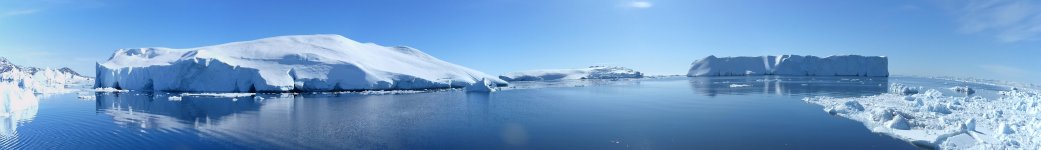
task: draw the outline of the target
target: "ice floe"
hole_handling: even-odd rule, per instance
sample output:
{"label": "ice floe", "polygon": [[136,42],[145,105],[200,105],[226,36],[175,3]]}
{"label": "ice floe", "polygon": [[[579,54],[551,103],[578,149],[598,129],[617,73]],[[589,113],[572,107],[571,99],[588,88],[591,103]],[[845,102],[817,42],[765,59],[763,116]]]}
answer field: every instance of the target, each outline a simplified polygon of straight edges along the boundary
{"label": "ice floe", "polygon": [[749,87],[752,85],[748,84],[730,84],[729,87],[732,88],[738,88],[745,87]]}

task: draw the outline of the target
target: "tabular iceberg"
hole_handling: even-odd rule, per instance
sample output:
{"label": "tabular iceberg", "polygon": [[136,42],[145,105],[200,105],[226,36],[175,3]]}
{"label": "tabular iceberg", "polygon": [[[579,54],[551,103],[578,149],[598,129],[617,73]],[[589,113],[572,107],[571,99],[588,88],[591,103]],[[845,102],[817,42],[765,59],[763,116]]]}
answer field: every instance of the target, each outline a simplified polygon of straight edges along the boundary
{"label": "tabular iceberg", "polygon": [[709,56],[703,59],[695,61],[688,72],[687,76],[735,76],[758,75],[782,75],[805,76],[875,76],[884,77],[889,75],[888,70],[888,59],[884,56],[837,55],[822,58],[814,56],[786,55],[778,56],[738,57],[721,57]]}
{"label": "tabular iceberg", "polygon": [[504,75],[499,76],[499,78],[508,81],[530,81],[553,80],[584,79],[605,79],[628,78],[643,78],[643,73],[628,68],[620,67],[592,66],[588,68],[578,69],[560,69],[538,70],[534,70],[508,73]]}
{"label": "tabular iceberg", "polygon": [[121,49],[116,51],[108,61],[97,64],[97,77],[95,87],[150,91],[187,92],[269,92],[379,90],[420,89],[462,87],[475,83],[482,78],[487,78],[497,86],[503,86],[508,83],[481,72],[440,60],[415,49],[407,47],[386,47],[371,43],[360,43],[338,35],[299,35],[266,38],[257,40],[186,49],[156,48]]}

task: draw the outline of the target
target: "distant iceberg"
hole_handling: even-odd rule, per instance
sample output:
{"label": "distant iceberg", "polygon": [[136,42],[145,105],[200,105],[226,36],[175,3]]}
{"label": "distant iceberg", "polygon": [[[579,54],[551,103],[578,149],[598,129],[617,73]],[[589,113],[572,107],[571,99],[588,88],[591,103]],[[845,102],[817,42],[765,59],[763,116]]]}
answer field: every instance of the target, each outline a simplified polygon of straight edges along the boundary
{"label": "distant iceberg", "polygon": [[7,60],[6,58],[0,57],[0,82],[5,82],[14,84],[21,88],[28,90],[33,93],[50,94],[72,92],[76,90],[66,89],[75,85],[89,85],[94,80],[90,77],[84,76],[68,68],[52,69],[54,68],[41,68],[17,65]]}
{"label": "distant iceberg", "polygon": [[269,92],[379,90],[421,89],[463,87],[476,83],[479,79],[486,78],[496,86],[505,86],[507,82],[481,72],[440,60],[415,49],[407,47],[386,47],[370,43],[360,43],[338,35],[299,35],[297,36],[282,36],[249,41],[186,49],[154,48],[124,49],[117,50],[108,61],[97,64],[96,88],[110,88],[132,90],[182,92]]}
{"label": "distant iceberg", "polygon": [[537,70],[524,71],[507,73],[507,74],[499,76],[500,79],[508,81],[530,81],[553,80],[585,79],[606,79],[629,78],[640,78],[644,77],[644,74],[638,71],[632,69],[621,67],[592,66],[588,68],[576,69],[559,69]]}
{"label": "distant iceberg", "polygon": [[889,76],[888,69],[888,59],[884,56],[873,56],[845,55],[831,56],[822,58],[814,56],[788,55],[782,55],[778,56],[738,57],[721,57],[709,56],[705,58],[694,62],[688,72],[687,76],[737,76],[760,75],[781,75],[804,76],[867,76],[884,77]]}

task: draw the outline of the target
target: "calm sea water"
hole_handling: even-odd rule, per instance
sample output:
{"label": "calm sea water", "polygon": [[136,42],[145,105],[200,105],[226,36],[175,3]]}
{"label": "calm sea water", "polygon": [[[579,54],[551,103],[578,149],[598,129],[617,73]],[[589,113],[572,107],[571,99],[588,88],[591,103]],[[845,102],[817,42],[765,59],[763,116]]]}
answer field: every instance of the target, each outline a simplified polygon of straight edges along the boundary
{"label": "calm sea water", "polygon": [[134,93],[98,93],[95,100],[78,100],[76,94],[57,95],[41,98],[36,114],[26,119],[6,119],[0,136],[3,149],[208,149],[212,148],[255,149],[619,149],[918,149],[911,144],[869,131],[861,123],[827,114],[818,106],[802,102],[803,97],[821,95],[840,97],[872,95],[886,92],[890,78],[824,77],[726,77],[695,78],[678,77],[674,78],[609,81],[532,82],[513,83],[516,88],[488,94],[451,91],[390,95],[332,94],[260,95],[256,98],[184,97],[179,101],[171,101],[166,97],[172,94]]}

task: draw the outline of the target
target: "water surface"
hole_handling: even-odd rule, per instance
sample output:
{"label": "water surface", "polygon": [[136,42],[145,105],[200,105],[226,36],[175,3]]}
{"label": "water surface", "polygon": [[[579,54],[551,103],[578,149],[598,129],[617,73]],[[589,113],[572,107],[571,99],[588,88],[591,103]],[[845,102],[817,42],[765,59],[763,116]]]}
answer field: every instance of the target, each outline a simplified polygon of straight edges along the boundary
{"label": "water surface", "polygon": [[522,82],[514,83],[515,88],[489,94],[451,91],[390,95],[328,94],[262,94],[255,97],[224,98],[218,97],[184,97],[179,101],[168,100],[169,93],[98,93],[95,100],[77,100],[75,94],[55,95],[41,99],[37,112],[29,119],[8,120],[2,136],[3,148],[37,149],[124,148],[134,149],[209,148],[281,149],[288,148],[321,149],[918,149],[908,143],[868,131],[861,123],[823,113],[820,106],[802,102],[800,98],[819,95],[841,97],[873,95],[886,92],[890,78],[829,77],[721,77],[695,78],[677,77],[672,78],[610,81]]}

